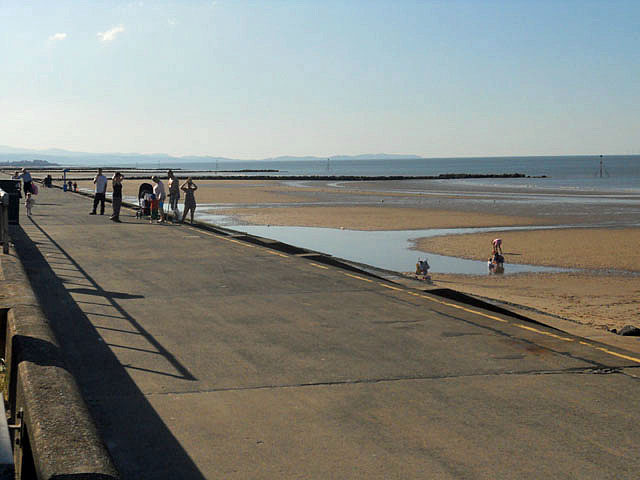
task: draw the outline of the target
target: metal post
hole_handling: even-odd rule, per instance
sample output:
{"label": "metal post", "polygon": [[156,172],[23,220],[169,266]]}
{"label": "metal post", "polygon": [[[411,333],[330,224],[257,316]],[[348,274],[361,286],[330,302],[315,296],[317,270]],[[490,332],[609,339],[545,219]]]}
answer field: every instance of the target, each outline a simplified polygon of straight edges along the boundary
{"label": "metal post", "polygon": [[603,155],[600,155],[600,168],[599,175],[601,179],[603,175]]}
{"label": "metal post", "polygon": [[0,190],[1,194],[0,201],[0,241],[3,247],[3,253],[8,255],[9,251],[9,245],[8,222],[8,194]]}

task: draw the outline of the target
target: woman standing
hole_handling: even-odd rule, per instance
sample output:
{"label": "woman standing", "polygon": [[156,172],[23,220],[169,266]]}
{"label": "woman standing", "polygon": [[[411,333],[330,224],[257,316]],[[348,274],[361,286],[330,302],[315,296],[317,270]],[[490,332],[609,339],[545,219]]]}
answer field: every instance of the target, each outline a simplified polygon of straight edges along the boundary
{"label": "woman standing", "polygon": [[120,223],[119,215],[121,207],[122,201],[122,185],[123,175],[119,172],[115,172],[112,178],[112,203],[113,213],[110,219],[115,222]]}
{"label": "woman standing", "polygon": [[178,222],[180,218],[178,208],[178,203],[180,196],[180,188],[179,181],[174,175],[173,171],[169,169],[168,174],[168,184],[169,192],[170,210],[173,216],[173,222]]}
{"label": "woman standing", "polygon": [[197,185],[193,182],[190,176],[185,183],[179,188],[185,192],[184,213],[183,211],[182,221],[183,223],[189,210],[190,212],[191,224],[193,224],[194,218],[194,214],[196,207],[196,203],[194,193],[197,189]]}

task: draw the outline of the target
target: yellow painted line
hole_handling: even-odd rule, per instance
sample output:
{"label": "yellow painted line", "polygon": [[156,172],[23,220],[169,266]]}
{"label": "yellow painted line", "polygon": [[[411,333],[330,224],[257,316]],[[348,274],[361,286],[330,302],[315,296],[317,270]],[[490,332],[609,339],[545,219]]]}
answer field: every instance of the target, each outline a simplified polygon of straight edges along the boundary
{"label": "yellow painted line", "polygon": [[226,237],[220,237],[223,239],[237,244],[248,248],[255,248],[255,245],[250,244],[246,242],[242,242],[234,239],[224,238]]}
{"label": "yellow painted line", "polygon": [[200,230],[192,227],[188,227],[190,228],[194,231],[198,233],[214,237],[223,240],[231,242],[250,248],[255,248],[255,246],[250,244],[229,238],[226,237],[221,235],[208,232],[204,230]]}
{"label": "yellow painted line", "polygon": [[424,295],[418,295],[422,298],[424,298],[433,302],[448,306],[481,316],[503,323],[509,323],[508,321],[498,317],[491,315],[475,310],[464,307],[451,303],[435,299],[431,297]]}
{"label": "yellow painted line", "polygon": [[347,273],[345,273],[343,274],[349,277],[367,282],[372,283],[373,283],[373,281],[369,279],[365,278],[355,275]]}
{"label": "yellow painted line", "polygon": [[386,288],[398,291],[402,291],[402,289],[400,288],[395,287],[382,283],[379,282],[379,286],[380,285]]}
{"label": "yellow painted line", "polygon": [[311,263],[309,264],[315,267],[323,269],[328,270],[328,267],[326,266],[320,265],[315,263]]}
{"label": "yellow painted line", "polygon": [[267,252],[273,255],[276,255],[285,258],[289,258],[288,255],[282,254],[282,253],[269,250],[267,250]]}
{"label": "yellow painted line", "polygon": [[564,337],[548,332],[543,331],[538,329],[521,324],[513,324],[517,327],[543,335],[555,338],[561,340],[570,342],[574,341],[572,338]]}
{"label": "yellow painted line", "polygon": [[624,359],[632,361],[636,363],[640,363],[640,359],[615,352],[614,352],[602,347],[595,347],[596,349],[604,352],[610,355],[611,355]]}
{"label": "yellow painted line", "polygon": [[[425,295],[418,295],[421,297],[428,300],[472,313],[504,323],[509,323],[508,321],[479,311],[467,308],[447,302],[435,299]],[[608,354],[614,356],[640,364],[640,358],[633,357],[615,352],[602,347],[596,347],[592,344],[584,341],[579,341],[580,344],[591,347]],[[548,336],[570,342],[574,341],[574,339],[553,334],[549,332],[545,332],[541,330],[521,324],[513,324],[516,326],[539,334]]]}

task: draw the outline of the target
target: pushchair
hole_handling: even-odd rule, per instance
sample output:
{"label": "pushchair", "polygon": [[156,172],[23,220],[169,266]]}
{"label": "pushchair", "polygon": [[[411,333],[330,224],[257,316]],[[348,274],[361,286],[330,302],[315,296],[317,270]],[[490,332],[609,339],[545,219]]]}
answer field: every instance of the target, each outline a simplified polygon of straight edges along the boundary
{"label": "pushchair", "polygon": [[141,218],[146,217],[151,215],[151,205],[149,197],[153,195],[153,188],[151,184],[146,183],[142,183],[139,188],[138,198],[139,204],[139,208],[136,213],[136,218]]}

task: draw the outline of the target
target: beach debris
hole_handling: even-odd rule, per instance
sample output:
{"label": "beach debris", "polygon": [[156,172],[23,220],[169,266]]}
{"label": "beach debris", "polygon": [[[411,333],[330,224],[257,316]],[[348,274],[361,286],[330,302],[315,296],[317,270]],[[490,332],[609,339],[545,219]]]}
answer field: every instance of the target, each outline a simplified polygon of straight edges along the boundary
{"label": "beach debris", "polygon": [[618,335],[625,336],[640,336],[640,328],[631,325],[627,325],[623,327],[617,332]]}

